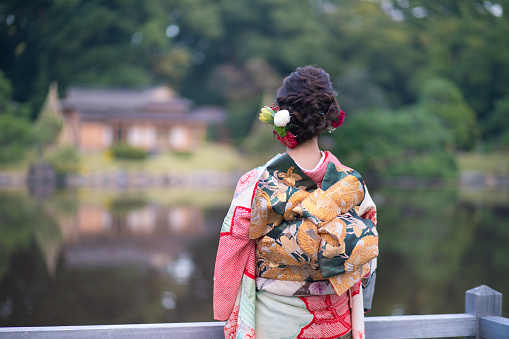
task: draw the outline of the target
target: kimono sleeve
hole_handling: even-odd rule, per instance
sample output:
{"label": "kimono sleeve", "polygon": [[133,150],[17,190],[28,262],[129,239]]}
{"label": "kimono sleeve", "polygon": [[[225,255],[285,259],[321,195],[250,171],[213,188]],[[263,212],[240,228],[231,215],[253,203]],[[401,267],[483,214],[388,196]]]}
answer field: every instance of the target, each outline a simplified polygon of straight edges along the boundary
{"label": "kimono sleeve", "polygon": [[[371,308],[374,292],[376,278],[377,262],[377,258],[373,258],[370,263],[370,272],[364,276],[361,280],[362,284],[363,296],[363,301],[364,311],[368,312]],[[365,195],[359,209],[359,215],[364,219],[368,219],[372,221],[375,227],[374,232],[378,235],[377,218],[377,210],[368,190],[365,186]]]}
{"label": "kimono sleeve", "polygon": [[365,195],[363,200],[361,203],[358,214],[364,219],[370,219],[376,227],[377,225],[377,212],[375,204],[370,195],[368,190],[366,186],[364,186],[365,190]]}
{"label": "kimono sleeve", "polygon": [[251,203],[254,192],[256,188],[256,170],[247,173],[239,180],[232,203],[223,223],[215,265],[214,276],[214,286],[213,299],[214,319],[219,320],[224,320],[228,319],[233,310],[238,292],[244,275],[254,278],[255,274],[255,244],[254,240],[249,239],[249,229],[251,210]]}

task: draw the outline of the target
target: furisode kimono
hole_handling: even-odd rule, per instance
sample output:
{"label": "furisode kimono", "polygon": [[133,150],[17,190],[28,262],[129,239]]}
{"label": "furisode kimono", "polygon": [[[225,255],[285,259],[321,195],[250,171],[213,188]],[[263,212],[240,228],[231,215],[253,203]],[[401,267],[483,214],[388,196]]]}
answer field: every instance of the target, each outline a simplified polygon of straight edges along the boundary
{"label": "furisode kimono", "polygon": [[325,152],[320,165],[321,173],[317,181],[316,173],[301,169],[288,154],[277,155],[265,165],[247,173],[239,180],[232,203],[222,226],[214,276],[214,319],[227,321],[225,327],[225,338],[314,338],[364,338],[364,312],[370,309],[376,273],[376,258],[378,254],[378,235],[376,229],[376,208],[360,175],[355,171],[343,165],[329,152]]}

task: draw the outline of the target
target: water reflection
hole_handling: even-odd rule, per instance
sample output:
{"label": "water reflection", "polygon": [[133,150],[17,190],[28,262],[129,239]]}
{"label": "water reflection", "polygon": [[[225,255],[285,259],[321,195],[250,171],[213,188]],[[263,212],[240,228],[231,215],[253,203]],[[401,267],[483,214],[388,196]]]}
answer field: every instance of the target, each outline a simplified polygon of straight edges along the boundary
{"label": "water reflection", "polygon": [[[25,191],[0,191],[0,326],[64,325],[200,321],[212,321],[212,277],[219,230],[231,197],[231,188],[221,191],[155,190],[129,192],[73,190],[61,191],[43,199],[33,198]],[[487,284],[509,297],[509,288],[505,282],[509,277],[509,228],[507,222],[509,215],[509,191],[409,190],[380,189],[371,193],[379,208],[380,242],[381,252],[375,302],[371,315],[446,313],[458,313],[464,309],[464,291],[482,284]],[[505,302],[503,313],[509,316],[509,303]]]}
{"label": "water reflection", "polygon": [[125,263],[142,263],[163,272],[168,264],[174,262],[182,262],[182,252],[186,252],[186,245],[197,237],[206,235],[205,225],[202,210],[194,206],[162,206],[147,202],[131,201],[124,198],[122,202],[115,201],[109,210],[103,205],[79,205],[76,214],[64,223],[65,260],[68,265],[73,266],[90,265],[94,266],[113,265]]}
{"label": "water reflection", "polygon": [[[204,269],[199,265],[213,266],[213,255],[195,245],[206,240],[208,248],[217,246],[219,215],[226,213],[230,192],[224,194],[203,191],[184,194],[168,191],[154,193],[162,199],[156,199],[147,192],[103,192],[63,191],[49,199],[37,200],[25,192],[3,191],[0,195],[0,218],[1,222],[0,255],[0,326],[93,324],[209,320],[213,317],[210,307],[211,279],[209,268]],[[203,311],[181,312],[187,303],[201,307]],[[199,257],[202,253],[208,253],[204,263]],[[193,196],[200,196],[193,204],[189,202]],[[179,196],[174,202],[167,195]]]}
{"label": "water reflection", "polygon": [[[411,190],[399,191],[384,189],[377,192],[379,204],[380,244],[381,251],[375,307],[372,315],[447,313],[457,313],[464,310],[464,294],[466,290],[485,284],[503,293],[505,298],[509,298],[509,289],[506,282],[509,277],[509,251],[507,247],[509,236],[508,218],[509,214],[509,191],[419,190]],[[509,313],[509,308],[506,302],[503,311],[506,317]]]}

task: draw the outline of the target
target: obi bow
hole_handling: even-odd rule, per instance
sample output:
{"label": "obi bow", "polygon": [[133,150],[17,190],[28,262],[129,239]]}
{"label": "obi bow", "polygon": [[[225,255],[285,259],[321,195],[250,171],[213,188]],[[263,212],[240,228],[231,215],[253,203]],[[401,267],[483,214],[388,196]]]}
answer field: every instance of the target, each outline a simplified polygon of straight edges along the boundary
{"label": "obi bow", "polygon": [[[378,234],[371,220],[359,217],[357,213],[364,196],[364,183],[358,172],[335,171],[338,180],[328,180],[335,183],[324,190],[320,188],[309,190],[302,186],[297,186],[301,177],[296,174],[293,183],[286,180],[288,173],[278,177],[278,172],[268,173],[261,181],[253,199],[250,230],[250,239],[260,238],[260,244],[270,244],[259,248],[260,255],[273,262],[268,265],[273,268],[282,263],[279,268],[290,265],[302,265],[319,269],[318,276],[329,280],[338,296],[344,293],[370,271],[369,262],[378,255]],[[319,279],[315,273],[313,280]]]}

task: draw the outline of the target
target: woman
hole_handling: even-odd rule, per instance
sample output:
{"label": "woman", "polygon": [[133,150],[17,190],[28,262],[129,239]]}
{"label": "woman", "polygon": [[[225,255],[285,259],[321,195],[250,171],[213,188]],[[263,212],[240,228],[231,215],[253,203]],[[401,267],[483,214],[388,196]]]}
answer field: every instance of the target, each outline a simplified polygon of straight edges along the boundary
{"label": "woman", "polygon": [[277,106],[263,108],[259,119],[274,126],[274,135],[287,147],[285,154],[278,154],[266,164],[247,173],[239,180],[230,209],[222,226],[214,277],[214,316],[216,320],[226,320],[225,338],[364,338],[364,314],[371,306],[378,251],[378,236],[376,230],[376,208],[361,177],[356,171],[341,164],[337,158],[328,151],[320,151],[317,141],[319,135],[326,130],[332,132],[343,123],[344,113],[340,109],[328,74],[321,69],[309,66],[298,69],[285,79],[276,94]]}

